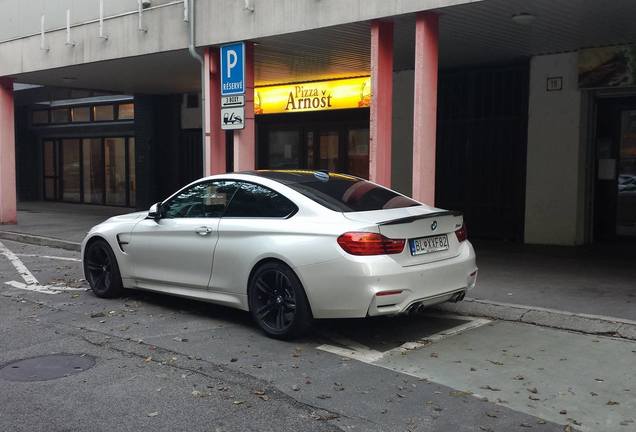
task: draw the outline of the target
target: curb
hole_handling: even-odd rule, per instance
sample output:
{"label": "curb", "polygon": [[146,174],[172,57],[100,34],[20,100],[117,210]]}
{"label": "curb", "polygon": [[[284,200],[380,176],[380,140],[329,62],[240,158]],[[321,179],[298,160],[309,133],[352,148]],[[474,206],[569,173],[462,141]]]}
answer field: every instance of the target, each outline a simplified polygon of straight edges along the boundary
{"label": "curb", "polygon": [[[461,315],[486,317],[500,320],[518,322],[589,334],[616,337],[636,341],[636,321],[605,316],[575,313],[546,308],[490,301],[466,297],[463,301],[456,303],[443,303],[435,306],[434,309]],[[76,251],[81,251],[81,244],[55,238],[7,231],[0,231],[0,239]]]}
{"label": "curb", "polygon": [[588,334],[616,337],[636,341],[636,321],[604,316],[575,313],[545,308],[523,305],[495,302],[466,297],[461,303],[444,303],[436,306],[436,309],[461,315],[480,316],[502,320],[518,322],[578,332]]}
{"label": "curb", "polygon": [[81,244],[76,242],[72,242],[55,238],[8,231],[0,231],[0,239],[1,239],[42,246],[58,248],[79,252],[81,249]]}

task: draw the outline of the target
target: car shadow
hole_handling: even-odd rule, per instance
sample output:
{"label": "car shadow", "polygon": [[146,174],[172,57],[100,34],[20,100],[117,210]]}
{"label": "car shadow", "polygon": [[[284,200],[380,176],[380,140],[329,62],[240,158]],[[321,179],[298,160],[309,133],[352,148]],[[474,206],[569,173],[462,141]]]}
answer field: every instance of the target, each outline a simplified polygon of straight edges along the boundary
{"label": "car shadow", "polygon": [[[327,343],[339,345],[351,342],[382,352],[397,348],[405,343],[422,341],[432,335],[466,323],[468,319],[425,311],[419,314],[348,319],[326,319],[314,320],[312,327],[308,333],[290,342],[291,343],[322,344]],[[223,321],[247,331],[264,335],[252,320],[249,312],[198,300],[179,297],[167,294],[148,291],[128,290],[125,294],[124,302],[135,301],[163,309],[169,312],[179,312],[203,318]]]}

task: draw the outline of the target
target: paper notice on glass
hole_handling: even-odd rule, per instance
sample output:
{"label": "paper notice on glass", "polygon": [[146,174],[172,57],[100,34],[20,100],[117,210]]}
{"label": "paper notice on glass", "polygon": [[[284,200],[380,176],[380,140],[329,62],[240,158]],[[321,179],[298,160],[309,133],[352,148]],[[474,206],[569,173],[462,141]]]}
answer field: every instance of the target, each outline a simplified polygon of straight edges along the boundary
{"label": "paper notice on glass", "polygon": [[616,159],[598,159],[598,180],[614,180],[616,177]]}

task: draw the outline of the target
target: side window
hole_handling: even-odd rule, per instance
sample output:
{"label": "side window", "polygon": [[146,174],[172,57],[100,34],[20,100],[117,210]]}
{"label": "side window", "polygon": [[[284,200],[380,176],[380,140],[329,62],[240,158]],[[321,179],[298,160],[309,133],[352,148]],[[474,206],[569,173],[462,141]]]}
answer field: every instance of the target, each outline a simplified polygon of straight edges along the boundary
{"label": "side window", "polygon": [[241,182],[225,213],[225,217],[264,217],[281,218],[289,216],[296,212],[297,208],[292,202],[280,194],[268,188],[252,183]]}
{"label": "side window", "polygon": [[162,206],[163,217],[168,218],[200,218],[204,217],[217,218],[222,216],[237,187],[237,183],[233,181],[210,181],[199,183],[182,191]]}

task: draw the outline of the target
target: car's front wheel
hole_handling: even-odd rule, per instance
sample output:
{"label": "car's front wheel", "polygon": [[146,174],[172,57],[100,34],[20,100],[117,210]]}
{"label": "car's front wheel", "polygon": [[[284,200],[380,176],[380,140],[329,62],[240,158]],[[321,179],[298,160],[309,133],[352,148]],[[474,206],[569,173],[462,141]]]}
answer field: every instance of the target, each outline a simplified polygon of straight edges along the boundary
{"label": "car's front wheel", "polygon": [[121,277],[116,259],[112,250],[107,242],[101,239],[97,239],[89,243],[84,254],[84,266],[86,278],[92,290],[98,297],[107,298],[111,298],[116,297],[122,294],[123,288]]}
{"label": "car's front wheel", "polygon": [[299,336],[309,328],[312,320],[312,314],[302,284],[291,268],[280,262],[271,261],[260,265],[254,272],[250,280],[248,290],[250,311],[254,319],[259,326],[268,336],[279,339],[289,339]]}

